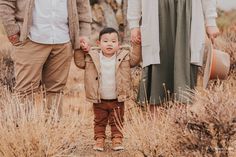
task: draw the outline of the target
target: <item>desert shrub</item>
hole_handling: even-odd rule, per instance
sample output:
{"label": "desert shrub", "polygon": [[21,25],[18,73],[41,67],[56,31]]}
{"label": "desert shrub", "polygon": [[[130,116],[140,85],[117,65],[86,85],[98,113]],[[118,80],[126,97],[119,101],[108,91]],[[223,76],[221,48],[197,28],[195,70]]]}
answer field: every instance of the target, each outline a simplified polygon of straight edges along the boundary
{"label": "desert shrub", "polygon": [[80,113],[74,111],[69,109],[65,111],[63,117],[59,118],[57,112],[51,112],[49,116],[44,113],[43,105],[45,101],[43,98],[43,95],[34,96],[32,100],[30,100],[26,103],[22,104],[17,97],[13,95],[6,90],[1,88],[0,95],[0,108],[1,106],[0,115],[0,156],[9,157],[30,157],[35,156],[39,157],[44,156],[67,156],[71,155],[75,151],[77,147],[85,144],[81,141],[86,133],[86,129],[83,127],[85,123],[88,123],[84,117],[87,113],[81,111]]}
{"label": "desert shrub", "polygon": [[188,118],[187,129],[183,137],[185,142],[181,142],[184,150],[189,153],[195,152],[199,152],[202,156],[229,156],[231,152],[236,156],[236,149],[234,145],[236,138],[236,109],[235,111],[236,105],[236,92],[235,83],[232,84],[229,80],[229,82],[225,83],[218,82],[208,90],[196,91],[194,97],[195,101],[193,105],[189,106],[187,120]]}
{"label": "desert shrub", "polygon": [[192,100],[192,104],[182,105],[178,102],[169,102],[165,104],[172,107],[163,108],[159,108],[155,114],[148,112],[144,112],[137,107],[130,109],[127,114],[126,125],[124,129],[124,133],[128,139],[127,144],[130,149],[136,149],[143,153],[146,156],[236,156],[236,150],[235,146],[236,138],[236,96],[236,88],[235,80],[230,80],[230,79],[224,83],[219,82],[215,83],[213,81],[211,88],[198,91],[190,92],[187,96]]}
{"label": "desert shrub", "polygon": [[218,13],[217,24],[219,27],[221,31],[227,30],[229,26],[230,27],[233,24],[231,23],[236,23],[236,19],[235,18],[236,14],[236,10],[228,11],[230,12],[225,12],[221,10],[218,10]]}
{"label": "desert shrub", "polygon": [[[126,124],[124,129],[124,133],[128,140],[126,144],[130,150],[134,149],[139,151],[145,156],[150,156],[154,157],[161,156],[180,156],[180,150],[178,146],[178,139],[182,132],[183,127],[176,127],[178,125],[174,119],[177,119],[178,115],[185,112],[183,108],[180,107],[180,112],[173,113],[177,109],[173,110],[174,106],[171,110],[159,108],[153,115],[150,111],[144,112],[140,107],[135,107],[130,109],[127,114],[128,116],[126,120]],[[168,116],[175,114],[176,118],[173,119],[173,116]],[[168,112],[172,112],[172,114],[168,114]]]}
{"label": "desert shrub", "polygon": [[224,31],[220,37],[216,40],[216,45],[215,43],[216,48],[220,48],[219,49],[224,51],[230,54],[231,60],[231,70],[234,71],[236,67],[236,24],[232,25],[230,26],[232,27],[230,27]]}

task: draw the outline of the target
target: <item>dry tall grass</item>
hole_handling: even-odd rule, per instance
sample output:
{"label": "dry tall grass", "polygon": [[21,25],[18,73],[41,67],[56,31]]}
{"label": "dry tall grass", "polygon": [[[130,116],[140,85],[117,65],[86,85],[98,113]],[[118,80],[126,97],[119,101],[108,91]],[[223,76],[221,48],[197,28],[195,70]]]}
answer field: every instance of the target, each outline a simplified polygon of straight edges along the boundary
{"label": "dry tall grass", "polygon": [[230,80],[223,83],[217,83],[208,90],[195,91],[195,94],[192,94],[193,104],[184,105],[182,106],[177,103],[171,104],[172,107],[165,109],[159,109],[154,115],[144,112],[138,108],[133,108],[127,112],[128,118],[127,116],[124,132],[127,137],[127,147],[130,149],[137,149],[145,155],[143,156],[220,156],[236,156],[236,100],[236,84],[235,80]]}
{"label": "dry tall grass", "polygon": [[[198,88],[195,92],[188,95],[193,101],[191,105],[186,106],[182,106],[177,103],[169,102],[167,103],[173,107],[163,109],[161,108],[154,115],[149,112],[145,112],[134,104],[126,103],[126,120],[123,130],[125,138],[124,143],[126,147],[126,154],[109,154],[109,151],[102,154],[97,154],[92,151],[93,139],[93,117],[91,107],[85,100],[83,88],[83,72],[72,66],[66,91],[66,95],[64,103],[64,116],[59,120],[56,113],[52,112],[49,118],[45,116],[43,109],[45,101],[42,95],[39,95],[25,104],[21,104],[19,101],[7,88],[13,86],[14,79],[12,73],[12,63],[10,56],[12,49],[7,41],[6,37],[0,36],[1,71],[0,100],[0,156],[7,157],[17,157],[66,156],[141,156],[155,157],[160,156],[178,156],[183,157],[183,156],[236,157],[236,75],[235,71],[236,67],[236,37],[235,24],[229,28],[225,29],[222,36],[216,42],[217,47],[227,52],[231,55],[231,73],[229,79],[223,82],[215,81],[211,81],[211,86],[207,89]],[[140,71],[134,71],[133,75],[134,81],[134,87],[137,87],[138,76]],[[139,153],[133,154],[138,151]]]}
{"label": "dry tall grass", "polygon": [[196,150],[203,156],[231,156],[236,156],[236,145],[235,147],[236,137],[236,85],[235,80],[231,81],[227,81],[223,83],[218,82],[213,86],[209,90],[197,91],[194,97],[196,101],[189,109],[188,114],[188,120],[189,118],[188,126],[189,132],[185,135],[189,141],[188,145],[186,145],[189,150]]}
{"label": "dry tall grass", "polygon": [[7,90],[1,89],[0,94],[1,98],[0,103],[1,108],[0,113],[0,156],[7,157],[38,157],[45,156],[49,157],[54,156],[68,156],[73,154],[77,147],[84,146],[84,141],[81,141],[86,134],[86,131],[83,126],[91,120],[86,118],[86,110],[79,110],[79,114],[72,109],[67,107],[64,111],[65,112],[63,117],[59,118],[57,112],[51,112],[49,116],[46,116],[43,107],[45,101],[42,95],[38,95],[37,99],[30,101],[25,104],[21,104],[17,97],[8,92]]}
{"label": "dry tall grass", "polygon": [[13,62],[11,58],[11,54],[13,50],[13,48],[7,41],[6,37],[0,35],[1,44],[0,47],[0,85],[4,85],[8,87],[11,91],[14,85],[14,74]]}
{"label": "dry tall grass", "polygon": [[[178,127],[174,120],[172,116],[168,116],[165,114],[171,110],[159,110],[153,115],[149,112],[143,112],[142,108],[135,107],[128,111],[126,115],[130,115],[126,119],[125,127],[123,131],[127,139],[126,147],[131,150],[134,149],[139,151],[145,156],[178,156],[180,153],[178,147],[178,137],[182,129]],[[179,114],[182,112],[177,112],[175,113]]]}

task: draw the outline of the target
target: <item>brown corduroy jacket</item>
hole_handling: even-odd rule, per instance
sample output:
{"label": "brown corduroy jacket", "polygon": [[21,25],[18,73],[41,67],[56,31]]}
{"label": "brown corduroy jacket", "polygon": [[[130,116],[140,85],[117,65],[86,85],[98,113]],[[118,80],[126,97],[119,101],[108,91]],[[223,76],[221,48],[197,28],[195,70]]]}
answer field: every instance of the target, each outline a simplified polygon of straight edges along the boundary
{"label": "brown corduroy jacket", "polygon": [[[116,88],[117,98],[119,102],[122,102],[127,100],[132,96],[131,75],[131,68],[134,67],[139,64],[139,63],[141,59],[141,46],[137,45],[134,45],[132,49],[130,46],[121,46],[120,50],[116,53],[117,57],[116,58]],[[76,51],[74,55],[74,59],[76,66],[82,69],[85,69],[84,79],[86,96],[87,100],[93,103],[100,103],[101,101],[100,92],[101,78],[100,59],[99,54],[101,51],[101,49],[97,47],[92,47],[94,48],[91,48],[90,52],[86,54],[82,51]]]}
{"label": "brown corduroy jacket", "polygon": [[[0,0],[0,17],[5,29],[8,36],[14,35],[18,33],[20,33],[20,41],[24,41],[27,37],[29,32],[29,30],[32,24],[32,16],[34,5],[34,0]],[[79,36],[89,36],[91,33],[91,23],[92,21],[90,3],[89,5],[89,0],[69,0],[67,1],[68,11],[69,34],[70,36],[71,42],[74,49],[79,49],[80,45],[79,44]]]}

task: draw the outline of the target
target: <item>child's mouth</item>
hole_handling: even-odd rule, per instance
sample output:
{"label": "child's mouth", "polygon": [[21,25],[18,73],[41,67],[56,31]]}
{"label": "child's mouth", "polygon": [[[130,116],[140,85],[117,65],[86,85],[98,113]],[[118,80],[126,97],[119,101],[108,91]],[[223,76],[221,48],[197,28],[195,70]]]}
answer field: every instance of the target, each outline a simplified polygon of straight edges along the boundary
{"label": "child's mouth", "polygon": [[108,51],[110,51],[114,48],[107,48]]}

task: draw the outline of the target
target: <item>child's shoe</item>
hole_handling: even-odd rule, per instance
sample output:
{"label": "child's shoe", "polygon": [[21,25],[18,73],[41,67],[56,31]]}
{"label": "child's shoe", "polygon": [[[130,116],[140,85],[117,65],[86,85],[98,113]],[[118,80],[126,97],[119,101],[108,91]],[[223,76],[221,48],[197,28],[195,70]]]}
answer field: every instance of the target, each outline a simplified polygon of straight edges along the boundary
{"label": "child's shoe", "polygon": [[118,137],[116,137],[112,139],[112,150],[117,151],[124,150],[124,148],[122,144],[122,138]]}
{"label": "child's shoe", "polygon": [[96,142],[93,148],[95,151],[104,151],[105,139],[103,138],[98,138],[97,137]]}

